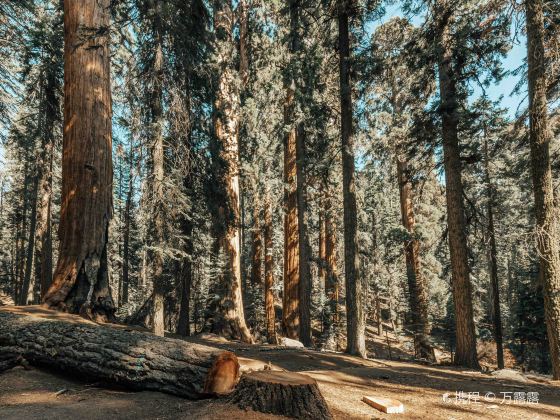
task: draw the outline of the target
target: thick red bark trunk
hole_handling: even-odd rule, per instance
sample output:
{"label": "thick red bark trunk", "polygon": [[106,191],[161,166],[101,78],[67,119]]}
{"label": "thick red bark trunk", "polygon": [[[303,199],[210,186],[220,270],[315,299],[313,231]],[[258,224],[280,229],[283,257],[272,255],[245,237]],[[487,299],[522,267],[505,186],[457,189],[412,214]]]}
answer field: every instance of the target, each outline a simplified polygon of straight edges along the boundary
{"label": "thick red bark trunk", "polygon": [[64,127],[62,173],[62,198],[60,224],[60,251],[53,282],[44,299],[47,305],[61,309],[107,319],[113,316],[114,306],[109,287],[107,271],[107,245],[108,225],[112,215],[112,161],[110,67],[110,53],[109,48],[110,0],[89,1],[85,0],[66,0],[64,5],[65,46],[64,97]]}

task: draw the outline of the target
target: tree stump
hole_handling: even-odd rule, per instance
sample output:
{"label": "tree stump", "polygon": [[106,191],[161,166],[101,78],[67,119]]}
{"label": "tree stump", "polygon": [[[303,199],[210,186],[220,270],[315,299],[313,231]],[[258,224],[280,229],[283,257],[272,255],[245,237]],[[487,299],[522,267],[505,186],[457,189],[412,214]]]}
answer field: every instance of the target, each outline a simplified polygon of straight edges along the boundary
{"label": "tree stump", "polygon": [[244,409],[250,408],[256,411],[293,417],[299,419],[333,419],[331,414],[315,380],[309,376],[297,373],[265,370],[266,371],[251,372],[243,375],[236,389],[228,400]]}

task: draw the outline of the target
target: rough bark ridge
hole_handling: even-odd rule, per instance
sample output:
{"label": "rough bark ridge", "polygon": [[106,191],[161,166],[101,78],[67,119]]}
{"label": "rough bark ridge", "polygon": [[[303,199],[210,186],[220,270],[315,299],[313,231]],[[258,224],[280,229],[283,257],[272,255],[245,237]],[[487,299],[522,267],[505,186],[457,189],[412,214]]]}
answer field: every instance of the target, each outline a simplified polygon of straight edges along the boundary
{"label": "rough bark ridge", "polygon": [[440,23],[440,30],[438,42],[438,65],[440,96],[441,100],[440,109],[442,120],[442,130],[446,192],[448,231],[452,276],[452,291],[455,308],[456,330],[456,364],[473,368],[479,368],[476,346],[476,340],[472,300],[472,286],[470,281],[467,250],[466,223],[464,211],[462,177],[458,133],[458,126],[459,122],[456,81],[452,61],[451,38],[449,28],[451,20],[449,6],[446,0],[442,0],[444,21]]}
{"label": "rough bark ridge", "polygon": [[338,36],[339,54],[340,90],[341,122],[341,139],[343,174],[344,241],[346,296],[347,326],[347,352],[366,358],[365,337],[365,315],[362,300],[363,289],[359,271],[357,227],[357,215],[354,152],[354,139],[352,133],[352,96],[350,74],[350,50],[348,6],[345,1],[339,1],[338,26],[339,32]]}
{"label": "rough bark ridge", "polygon": [[225,224],[218,234],[218,244],[226,260],[226,267],[219,281],[220,296],[210,327],[211,331],[220,335],[252,343],[252,337],[245,320],[241,289],[240,222],[239,152],[238,134],[239,130],[240,99],[234,70],[228,52],[234,46],[233,31],[233,12],[230,0],[214,2],[214,22],[217,40],[225,46],[218,58],[219,74],[215,102],[214,129],[219,148],[219,158],[222,164],[221,177],[225,191],[226,205],[219,209],[219,217]]}
{"label": "rough bark ridge", "polygon": [[313,420],[320,419],[324,420],[333,419],[325,401],[318,388],[316,381],[308,376],[297,373],[276,371],[260,371],[246,374],[242,376],[238,386],[228,400],[244,409],[249,408],[260,412],[283,415],[299,419],[306,419]]}
{"label": "rough bark ridge", "polygon": [[65,32],[64,55],[64,126],[62,172],[62,198],[59,234],[60,240],[59,257],[53,282],[44,299],[47,305],[72,312],[81,312],[88,317],[113,318],[114,306],[109,287],[107,271],[107,235],[109,221],[112,215],[112,151],[109,32],[110,0],[87,1],[83,0],[69,0],[64,2],[64,22]]}
{"label": "rough bark ridge", "polygon": [[169,339],[112,325],[99,325],[69,314],[59,314],[37,307],[13,308],[0,310],[0,354],[20,356],[30,363],[97,379],[110,384],[122,385],[132,389],[160,391],[193,399],[201,398],[210,394],[226,392],[235,386],[237,378],[234,374],[239,367],[236,356],[232,353],[206,346],[173,339]]}
{"label": "rough bark ridge", "polygon": [[560,259],[557,232],[558,228],[557,211],[554,204],[554,195],[549,146],[551,136],[548,130],[547,111],[547,81],[545,64],[543,0],[526,0],[527,51],[529,100],[531,158],[534,196],[535,202],[537,246],[540,268],[539,275],[544,297],[545,314],[553,375],[554,379],[560,379]]}
{"label": "rough bark ridge", "polygon": [[402,224],[410,236],[410,239],[406,240],[404,246],[407,272],[409,304],[411,313],[412,329],[415,334],[415,351],[418,357],[430,360],[435,362],[435,357],[434,350],[430,343],[429,337],[431,329],[428,318],[428,297],[424,278],[421,269],[419,250],[420,245],[418,240],[414,236],[415,223],[412,196],[412,186],[408,173],[407,162],[401,157],[397,157],[397,176],[399,185],[401,212]]}

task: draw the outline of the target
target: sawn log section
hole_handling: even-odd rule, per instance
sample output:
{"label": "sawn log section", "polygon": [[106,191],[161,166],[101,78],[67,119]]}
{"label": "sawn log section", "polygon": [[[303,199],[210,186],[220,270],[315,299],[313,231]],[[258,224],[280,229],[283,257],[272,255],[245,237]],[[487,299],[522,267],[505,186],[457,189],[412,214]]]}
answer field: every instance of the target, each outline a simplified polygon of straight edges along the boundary
{"label": "sawn log section", "polygon": [[7,361],[24,359],[32,365],[44,366],[112,384],[125,386],[132,389],[160,391],[192,399],[196,399],[215,394],[227,393],[236,385],[239,366],[236,356],[232,353],[199,344],[161,337],[121,326],[89,322],[78,316],[61,313],[34,306],[21,307],[4,307],[0,309],[0,359],[7,366],[11,365]]}

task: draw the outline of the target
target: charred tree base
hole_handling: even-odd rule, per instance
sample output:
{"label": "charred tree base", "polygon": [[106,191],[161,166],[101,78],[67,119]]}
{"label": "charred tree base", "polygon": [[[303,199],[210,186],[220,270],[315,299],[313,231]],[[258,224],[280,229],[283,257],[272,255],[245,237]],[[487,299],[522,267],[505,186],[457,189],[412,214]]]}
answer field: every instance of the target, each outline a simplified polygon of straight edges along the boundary
{"label": "charred tree base", "polygon": [[319,390],[315,380],[308,376],[297,373],[276,371],[258,371],[243,375],[237,388],[229,399],[231,403],[237,404],[241,408],[249,408],[259,412],[283,415],[299,419],[333,419],[324,399]]}

